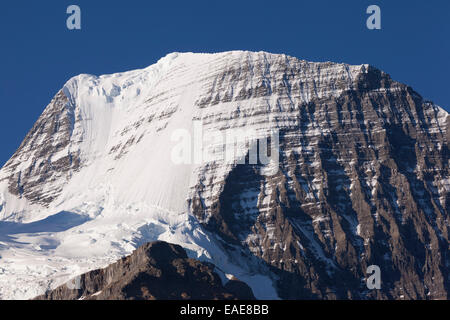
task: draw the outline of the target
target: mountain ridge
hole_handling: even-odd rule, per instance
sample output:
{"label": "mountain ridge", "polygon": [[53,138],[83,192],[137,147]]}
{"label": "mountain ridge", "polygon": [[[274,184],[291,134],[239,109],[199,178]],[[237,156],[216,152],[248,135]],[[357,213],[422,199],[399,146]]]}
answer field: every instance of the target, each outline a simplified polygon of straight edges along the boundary
{"label": "mountain ridge", "polygon": [[[395,81],[387,74],[369,65],[353,66],[328,62],[309,62],[284,55],[261,52],[232,51],[218,54],[173,53],[147,68],[103,76],[80,75],[70,79],[45,110],[14,155],[0,171],[0,226],[6,236],[0,239],[0,269],[0,297],[35,296],[46,287],[57,285],[79,273],[108,265],[146,241],[163,240],[180,244],[194,257],[213,262],[227,272],[250,284],[257,298],[401,298],[441,298],[448,294],[448,259],[445,242],[448,237],[449,172],[448,167],[449,116],[446,111],[425,100],[410,87]],[[236,165],[218,162],[174,165],[169,153],[176,145],[170,135],[181,128],[193,133],[192,121],[201,121],[205,135],[248,127],[266,138],[273,129],[280,131],[280,160],[278,173],[269,177],[261,174],[264,165]],[[375,262],[388,271],[387,289],[370,293],[361,282],[367,265]],[[29,223],[54,220],[61,216],[70,218],[58,231],[13,233],[27,228]],[[12,282],[8,277],[25,278],[24,283],[38,283],[25,293],[22,288],[8,289]],[[24,276],[23,265],[35,264],[43,258],[51,262]],[[213,149],[214,141],[205,141],[206,149]],[[77,264],[65,271],[65,265],[75,260]],[[431,272],[440,280],[425,280]],[[426,276],[421,270],[426,264],[430,269]],[[416,263],[414,250],[421,253]],[[19,226],[11,229],[7,223],[15,223]],[[248,156],[249,149],[244,149],[242,156]],[[84,253],[81,247],[92,248]]]}
{"label": "mountain ridge", "polygon": [[90,271],[69,282],[34,299],[35,300],[150,300],[238,300],[255,300],[251,290],[246,284],[234,278],[228,279],[223,283],[219,275],[213,270],[217,267],[211,264],[204,263],[188,258],[186,252],[179,246],[160,241],[155,241],[141,246],[130,255],[103,269]]}

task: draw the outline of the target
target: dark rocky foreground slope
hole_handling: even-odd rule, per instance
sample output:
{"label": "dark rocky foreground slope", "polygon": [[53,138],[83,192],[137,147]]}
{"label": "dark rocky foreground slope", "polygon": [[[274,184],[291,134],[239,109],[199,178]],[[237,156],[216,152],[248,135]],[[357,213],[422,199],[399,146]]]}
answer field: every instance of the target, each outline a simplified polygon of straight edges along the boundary
{"label": "dark rocky foreground slope", "polygon": [[[88,272],[82,275],[77,279],[35,298],[39,300],[74,300],[78,299],[91,300],[143,300],[202,299],[254,299],[252,291],[246,284],[236,279],[229,280],[224,286],[219,276],[214,270],[215,266],[211,264],[188,258],[184,249],[180,246],[160,241],[145,244],[137,249],[130,255],[105,268]],[[78,286],[80,289],[71,289]]]}

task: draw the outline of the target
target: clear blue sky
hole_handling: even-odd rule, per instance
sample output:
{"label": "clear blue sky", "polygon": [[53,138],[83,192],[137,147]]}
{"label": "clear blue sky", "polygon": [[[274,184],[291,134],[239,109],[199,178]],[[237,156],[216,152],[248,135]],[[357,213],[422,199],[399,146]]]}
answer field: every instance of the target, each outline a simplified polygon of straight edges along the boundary
{"label": "clear blue sky", "polygon": [[[396,80],[409,84],[423,96],[450,110],[449,80],[450,68],[450,0],[388,0],[384,1],[348,0],[269,1],[259,0],[225,0],[141,1],[135,0],[119,1],[81,0],[35,1],[5,0],[0,3],[0,166],[11,156],[50,100],[69,78],[80,73],[103,74],[145,67],[157,61],[162,55],[175,51],[213,52],[237,49],[283,53],[313,61],[331,61],[355,64],[368,63],[385,70]],[[79,5],[82,12],[82,31],[69,31],[66,27],[66,8],[71,4]],[[366,9],[371,4],[380,5],[382,15],[382,30],[367,30],[365,22],[367,18]]]}

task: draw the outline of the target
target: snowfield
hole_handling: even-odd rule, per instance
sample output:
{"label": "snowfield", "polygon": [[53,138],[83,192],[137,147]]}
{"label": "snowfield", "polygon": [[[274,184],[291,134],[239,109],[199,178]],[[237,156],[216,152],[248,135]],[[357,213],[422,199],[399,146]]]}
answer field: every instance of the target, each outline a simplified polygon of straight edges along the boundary
{"label": "snowfield", "polygon": [[[257,299],[278,299],[274,284],[278,279],[252,255],[241,255],[241,247],[231,251],[216,234],[205,230],[193,214],[192,203],[198,200],[205,208],[209,208],[221,193],[233,164],[215,160],[177,164],[173,160],[172,152],[180,142],[173,139],[173,133],[180,129],[193,134],[195,121],[201,120],[205,149],[212,154],[219,152],[213,139],[207,139],[216,133],[246,129],[256,133],[251,139],[267,137],[279,128],[299,128],[299,108],[315,98],[326,97],[332,99],[353,88],[355,78],[368,72],[368,65],[351,66],[346,64],[309,62],[279,54],[260,52],[231,51],[215,54],[171,53],[149,67],[139,70],[100,76],[82,74],[70,79],[47,107],[18,150],[0,171],[0,299],[25,299],[32,298],[85,272],[109,265],[148,241],[161,240],[181,245],[191,257],[213,262],[224,281],[232,275],[250,285]],[[325,257],[312,229],[304,229],[302,237],[309,239],[309,250],[333,269],[335,262]],[[243,206],[248,206],[247,213],[257,215],[256,201],[268,204],[271,190],[263,197],[256,193],[241,194]],[[323,180],[320,176],[309,182],[299,180],[309,200],[315,198]],[[325,132],[313,119],[302,126],[305,137],[317,137]],[[436,107],[429,108],[437,114],[441,127],[448,123],[448,113]],[[347,220],[355,235],[364,234],[364,228],[355,220]],[[294,146],[292,152],[314,153],[311,145]],[[278,169],[278,163],[271,162],[262,167],[262,173]],[[236,161],[250,150],[245,145],[235,156]],[[284,70],[294,70],[289,85]],[[371,186],[375,192],[377,180],[374,176]],[[273,232],[266,227],[268,241]],[[348,187],[355,192],[354,180]],[[450,186],[447,178],[441,188]],[[291,89],[296,91],[296,96],[289,95]],[[382,90],[398,90],[396,86]],[[315,160],[310,167],[320,165]],[[252,75],[258,70],[257,79]],[[314,223],[322,223],[318,217]]]}
{"label": "snowfield", "polygon": [[[192,130],[192,119],[201,116],[201,111],[193,107],[203,84],[199,79],[208,77],[220,60],[241,59],[243,51],[226,54],[210,54],[172,53],[145,69],[103,76],[79,75],[69,80],[62,90],[68,101],[66,106],[73,115],[70,142],[63,150],[35,159],[36,151],[26,146],[14,161],[18,165],[13,170],[6,166],[0,170],[0,299],[28,299],[55,287],[84,272],[105,266],[130,253],[141,244],[149,241],[162,240],[184,246],[191,257],[213,262],[224,279],[226,274],[231,274],[248,283],[258,298],[275,299],[277,295],[272,284],[274,279],[260,272],[260,267],[239,257],[233,257],[225,253],[218,239],[205,231],[190,214],[187,202],[191,186],[195,183],[200,165],[174,164],[170,152],[177,142],[171,140],[171,133],[177,129]],[[44,194],[52,194],[59,189],[57,198],[48,205],[33,203],[24,197],[9,192],[9,176],[16,172],[22,173],[30,167],[46,161],[54,162],[69,154],[78,154],[81,162],[80,170],[70,170],[39,187]],[[56,138],[64,138],[60,132],[54,132]],[[47,143],[38,137],[42,149]]]}

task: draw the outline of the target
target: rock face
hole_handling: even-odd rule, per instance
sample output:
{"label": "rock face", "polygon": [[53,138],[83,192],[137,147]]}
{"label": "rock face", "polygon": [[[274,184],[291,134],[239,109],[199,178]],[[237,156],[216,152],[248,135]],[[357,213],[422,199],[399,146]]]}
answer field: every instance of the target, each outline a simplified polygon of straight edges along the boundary
{"label": "rock face", "polygon": [[[63,177],[69,179],[71,174],[79,168],[79,157],[77,152],[70,150],[77,138],[73,136],[75,120],[74,107],[61,90],[54,98],[41,116],[27,135],[19,148],[9,161],[4,165],[3,170],[12,173],[7,179],[9,192],[18,197],[23,197],[34,203],[49,205],[60,193],[63,187],[58,183]],[[25,164],[20,171],[17,166]],[[45,185],[45,190],[41,187]]]}
{"label": "rock face", "polygon": [[[332,86],[339,91],[338,95],[312,94],[308,102],[294,103],[303,100],[299,88],[309,86],[297,78],[303,69],[301,65],[280,62],[267,80],[266,69],[262,66],[254,71],[254,78],[268,85],[257,94],[268,96],[279,93],[275,121],[283,121],[280,133],[280,161],[278,173],[269,177],[260,175],[258,165],[239,165],[231,169],[224,180],[216,179],[202,180],[196,191],[200,199],[207,199],[209,206],[192,206],[192,210],[208,229],[220,234],[229,241],[239,243],[270,266],[279,277],[278,285],[280,297],[287,299],[317,298],[322,299],[346,298],[353,299],[375,298],[384,299],[445,299],[449,297],[449,229],[448,210],[450,206],[449,179],[449,115],[424,100],[409,87],[394,81],[386,74],[372,67],[363,67],[350,86],[344,81],[331,82],[319,87],[318,92]],[[378,265],[382,272],[382,289],[370,291],[365,287],[366,270],[369,265]],[[229,69],[219,79],[229,88],[231,79],[242,77],[242,71]],[[209,191],[219,183],[222,187],[220,193],[213,194]],[[207,168],[204,174],[214,178],[214,168]],[[234,100],[243,98],[239,95]]]}
{"label": "rock face", "polygon": [[[43,292],[55,279],[68,278],[67,265],[86,271],[111,263],[145,242],[162,239],[182,245],[194,257],[212,262],[226,274],[233,274],[251,286],[256,298],[313,299],[448,299],[450,294],[449,214],[450,200],[450,117],[446,111],[423,98],[409,86],[395,81],[387,74],[369,65],[353,66],[329,62],[316,63],[276,54],[235,51],[216,54],[170,54],[146,69],[104,76],[81,75],[69,80],[50,104],[13,157],[0,171],[0,229],[6,233],[0,242],[0,298],[30,297],[30,292]],[[194,122],[201,123],[203,148],[213,155],[220,155],[221,144],[209,138],[230,132],[238,136],[245,129],[256,133],[229,162],[212,157],[178,164],[172,160],[181,128],[191,135],[188,142],[196,143]],[[276,130],[278,137],[277,161],[237,164],[240,159],[250,159],[256,136],[271,139]],[[366,285],[367,268],[376,264],[381,270],[381,290],[369,290]],[[62,212],[67,216],[83,215],[71,223],[46,229],[45,219]],[[39,233],[25,232],[31,223],[39,226]],[[94,285],[85,296],[91,296],[101,290]],[[140,292],[137,297],[148,298],[159,293],[150,291],[147,296]],[[108,290],[97,295],[107,299]],[[121,297],[117,290],[110,297]],[[19,234],[13,230],[26,230]]]}
{"label": "rock face", "polygon": [[251,300],[255,299],[251,290],[246,284],[238,280],[229,280],[224,286],[218,274],[214,272],[215,266],[211,264],[188,258],[184,249],[180,246],[160,241],[146,244],[140,247],[130,255],[103,269],[91,271],[82,275],[76,280],[48,292],[34,299],[39,300],[166,300],[174,300],[193,299],[197,300],[230,299]]}

